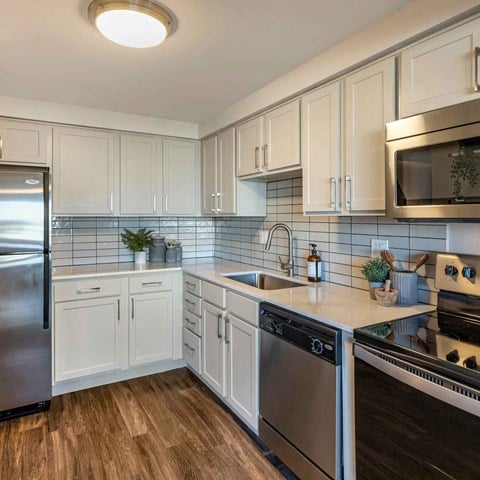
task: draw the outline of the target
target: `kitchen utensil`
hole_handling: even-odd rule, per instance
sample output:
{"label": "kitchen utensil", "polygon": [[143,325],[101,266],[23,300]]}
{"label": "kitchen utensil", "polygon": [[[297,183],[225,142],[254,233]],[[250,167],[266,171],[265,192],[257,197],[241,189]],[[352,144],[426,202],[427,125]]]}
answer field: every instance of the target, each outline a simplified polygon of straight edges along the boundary
{"label": "kitchen utensil", "polygon": [[394,289],[398,290],[398,294],[397,303],[401,305],[413,305],[418,303],[418,274],[414,272],[408,272],[390,271],[390,278]]}
{"label": "kitchen utensil", "polygon": [[427,262],[429,258],[429,254],[425,254],[421,256],[416,265],[413,271],[413,273],[417,272],[417,270]]}
{"label": "kitchen utensil", "polygon": [[382,252],[381,250],[381,258],[387,263],[388,263],[391,268],[391,269],[394,273],[396,270],[394,263],[395,260],[394,255],[391,251],[387,250],[383,250]]}

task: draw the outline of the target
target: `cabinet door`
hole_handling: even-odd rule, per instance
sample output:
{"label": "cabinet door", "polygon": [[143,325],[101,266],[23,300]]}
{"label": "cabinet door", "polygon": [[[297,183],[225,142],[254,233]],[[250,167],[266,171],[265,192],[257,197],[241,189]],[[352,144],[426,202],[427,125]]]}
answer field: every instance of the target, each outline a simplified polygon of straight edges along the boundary
{"label": "cabinet door", "polygon": [[236,130],[236,149],[237,171],[237,176],[244,176],[262,172],[263,158],[262,154],[264,122],[264,117],[260,116],[238,126]]}
{"label": "cabinet door", "polygon": [[114,194],[116,190],[116,165],[118,161],[118,136],[107,132],[76,128],[54,127],[53,137],[54,141],[53,150],[53,214],[113,215],[116,201]]}
{"label": "cabinet door", "polygon": [[225,368],[226,352],[224,340],[224,311],[205,302],[202,302],[202,346],[203,368],[202,377],[211,388],[220,395],[225,396],[226,391],[225,376]]}
{"label": "cabinet door", "polygon": [[232,214],[236,212],[236,189],[235,160],[235,129],[231,128],[218,135],[218,148],[217,173],[218,213],[223,214]]}
{"label": "cabinet door", "polygon": [[258,429],[258,354],[259,350],[258,345],[258,328],[255,327],[235,317],[230,315],[228,319],[225,341],[227,345],[228,385],[227,400],[232,409],[250,425],[256,432]]}
{"label": "cabinet door", "polygon": [[202,142],[202,213],[208,215],[216,213],[217,203],[217,173],[218,137],[214,136]]}
{"label": "cabinet door", "polygon": [[476,89],[480,79],[475,77],[475,64],[480,60],[475,55],[475,47],[480,47],[480,18],[441,34],[404,50],[400,57],[400,116],[404,117],[446,106],[478,98],[480,94]]}
{"label": "cabinet door", "polygon": [[198,142],[182,140],[165,139],[163,142],[164,179],[163,183],[164,191],[164,214],[169,215],[195,215],[200,210],[198,209],[200,190],[199,186],[200,180],[199,165],[200,163]]}
{"label": "cabinet door", "polygon": [[162,212],[158,205],[159,183],[159,175],[161,171],[161,160],[157,153],[157,139],[154,137],[138,135],[122,135],[120,144],[121,152],[120,156],[121,160],[120,176],[121,180],[121,190],[120,213],[128,215],[151,215]]}
{"label": "cabinet door", "polygon": [[302,99],[302,153],[303,175],[303,208],[305,213],[316,212],[338,212],[340,207],[341,150],[341,133],[340,124],[341,112],[340,81],[305,95]]}
{"label": "cabinet door", "polygon": [[263,154],[266,159],[266,169],[269,171],[298,166],[300,165],[300,100],[296,100],[292,102],[268,112],[265,116],[265,130],[266,134],[264,150]]}
{"label": "cabinet door", "polygon": [[2,119],[0,122],[0,162],[9,163],[47,165],[51,165],[52,143],[52,128],[46,125],[29,122],[24,122]]}
{"label": "cabinet door", "polygon": [[120,309],[120,297],[108,297],[106,298],[59,303],[55,304],[55,331],[54,335],[55,353],[55,381],[61,381],[114,370],[121,368],[121,332]]}
{"label": "cabinet door", "polygon": [[129,314],[130,320],[129,337],[130,349],[130,366],[136,366],[168,359],[171,359],[173,355],[173,325],[172,292],[135,295],[130,296],[130,310]]}
{"label": "cabinet door", "polygon": [[361,70],[347,77],[345,81],[345,116],[345,168],[344,185],[345,199],[344,206],[347,213],[360,213],[364,212],[381,213],[385,212],[385,123],[395,119],[395,105],[394,58],[389,58]]}

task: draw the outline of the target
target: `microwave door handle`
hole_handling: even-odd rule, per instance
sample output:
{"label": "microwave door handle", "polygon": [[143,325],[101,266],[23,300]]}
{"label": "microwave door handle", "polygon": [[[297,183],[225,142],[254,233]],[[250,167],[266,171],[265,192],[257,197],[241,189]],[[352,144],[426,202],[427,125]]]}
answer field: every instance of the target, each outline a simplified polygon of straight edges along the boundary
{"label": "microwave door handle", "polygon": [[475,47],[474,52],[474,89],[475,93],[480,91],[479,76],[479,65],[480,47]]}
{"label": "microwave door handle", "polygon": [[[382,352],[382,356],[390,359],[391,361],[380,358],[374,353],[377,351],[355,341],[354,342],[354,356],[358,358],[377,370],[413,388],[480,418],[480,392],[470,388],[464,387],[456,382],[430,372],[416,365],[407,362],[403,360],[398,360]],[[425,378],[431,378],[446,384],[457,385],[457,392]],[[478,396],[474,398],[458,393],[458,389],[472,390],[472,396]],[[409,367],[410,371],[404,369],[398,364],[402,364]],[[419,375],[410,372],[415,370]],[[389,361],[396,362],[393,364]]]}

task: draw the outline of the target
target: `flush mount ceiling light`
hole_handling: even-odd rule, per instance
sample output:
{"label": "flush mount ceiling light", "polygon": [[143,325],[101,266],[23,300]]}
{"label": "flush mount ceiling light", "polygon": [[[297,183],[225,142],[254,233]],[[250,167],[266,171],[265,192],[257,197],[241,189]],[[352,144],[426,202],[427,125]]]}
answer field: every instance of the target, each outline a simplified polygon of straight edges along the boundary
{"label": "flush mount ceiling light", "polygon": [[165,9],[159,5],[149,0],[93,0],[90,4],[88,10],[89,20],[105,37],[114,42],[121,45],[136,48],[146,48],[155,46],[164,41],[167,36],[173,32],[175,24],[172,15]]}

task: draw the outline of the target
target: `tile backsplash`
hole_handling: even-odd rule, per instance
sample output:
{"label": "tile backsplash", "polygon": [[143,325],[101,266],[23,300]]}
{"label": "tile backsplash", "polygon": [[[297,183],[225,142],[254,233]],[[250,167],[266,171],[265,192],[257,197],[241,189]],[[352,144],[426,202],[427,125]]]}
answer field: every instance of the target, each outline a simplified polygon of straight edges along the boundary
{"label": "tile backsplash", "polygon": [[160,232],[169,240],[178,239],[182,244],[184,258],[212,257],[214,253],[214,222],[212,218],[158,217],[52,217],[52,266],[64,266],[129,262],[133,261],[133,255],[123,244],[120,235],[126,228],[136,230],[144,227],[156,232]]}
{"label": "tile backsplash", "polygon": [[447,251],[447,225],[439,223],[410,223],[377,216],[303,216],[302,211],[302,178],[295,178],[267,183],[267,217],[224,217],[220,218],[196,217],[54,217],[52,224],[52,252],[54,266],[65,266],[104,263],[132,262],[133,256],[121,241],[120,234],[124,228],[135,229],[145,227],[165,235],[167,239],[177,239],[182,242],[184,258],[213,257],[241,262],[259,268],[281,269],[277,256],[288,257],[286,237],[283,231],[276,231],[270,251],[266,251],[260,242],[260,230],[267,230],[277,222],[286,223],[293,231],[296,274],[302,277],[307,275],[307,258],[309,254],[309,243],[316,243],[323,262],[323,280],[367,290],[367,283],[360,273],[360,265],[370,257],[371,238],[386,239],[397,260],[397,269],[412,269],[421,255],[426,252],[432,253],[429,262],[419,270],[420,301],[436,304],[436,296],[433,284],[435,256],[434,252]]}

